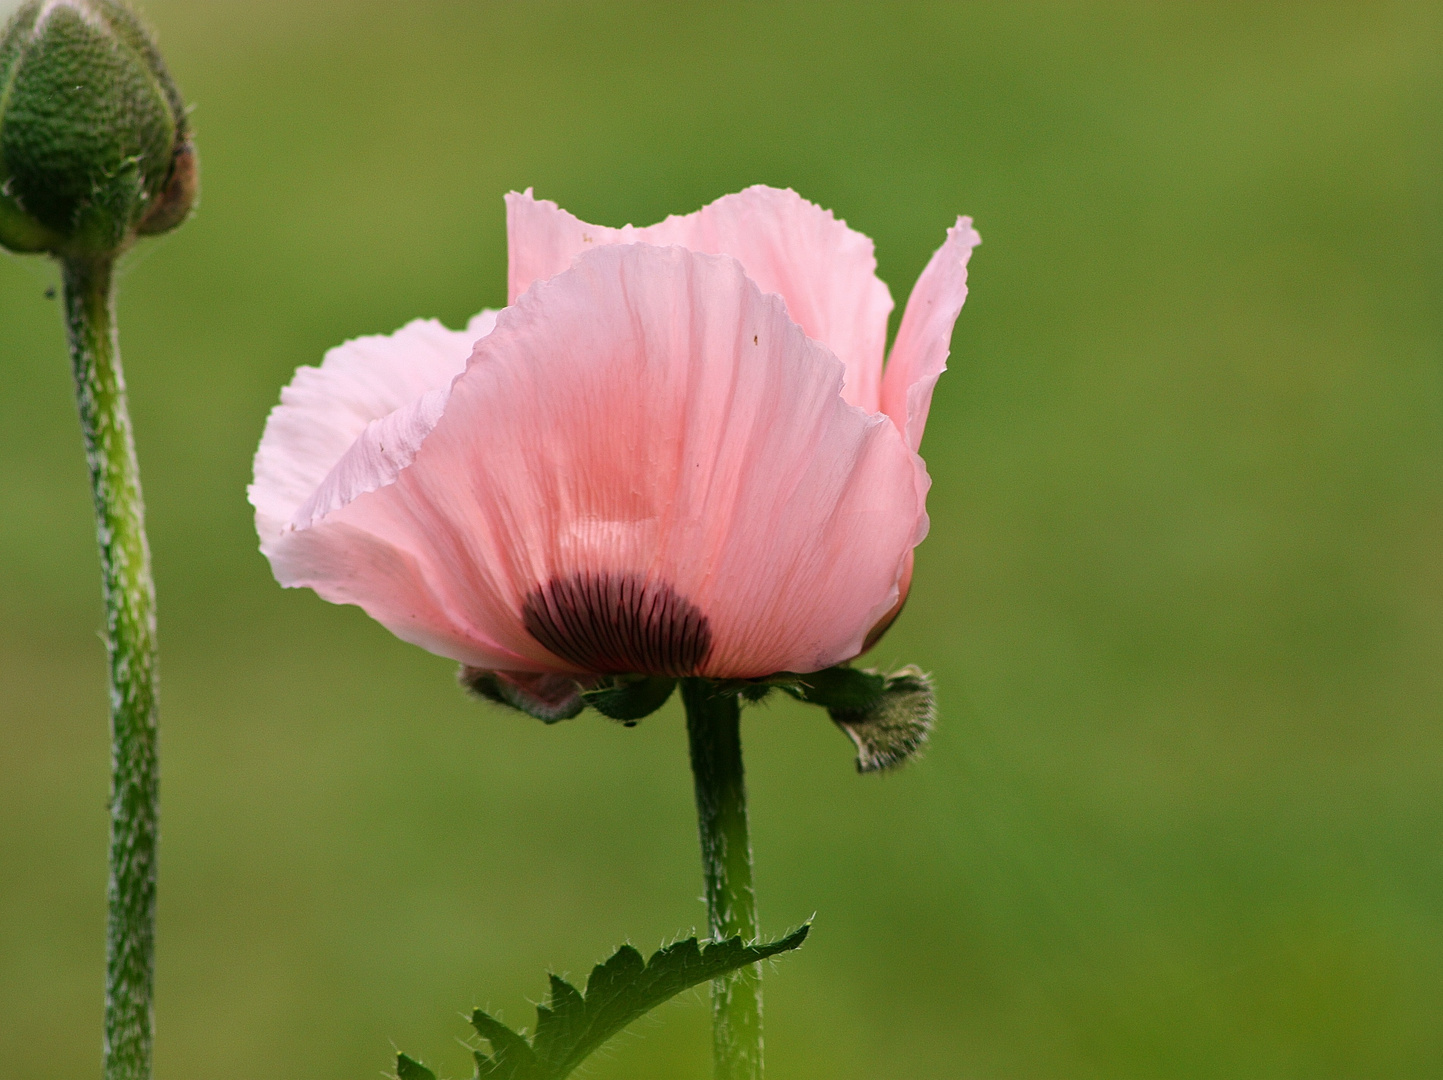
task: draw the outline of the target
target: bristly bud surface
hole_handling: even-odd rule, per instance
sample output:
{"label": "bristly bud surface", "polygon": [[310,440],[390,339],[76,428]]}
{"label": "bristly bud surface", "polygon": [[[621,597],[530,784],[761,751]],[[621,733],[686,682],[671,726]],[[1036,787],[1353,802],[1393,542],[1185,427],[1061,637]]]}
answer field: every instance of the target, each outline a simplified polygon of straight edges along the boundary
{"label": "bristly bud surface", "polygon": [[133,12],[118,0],[31,0],[16,12],[0,37],[0,244],[15,251],[47,251],[63,257],[91,257],[118,254],[139,234],[163,232],[186,220],[197,193],[197,166],[184,104],[150,35]]}

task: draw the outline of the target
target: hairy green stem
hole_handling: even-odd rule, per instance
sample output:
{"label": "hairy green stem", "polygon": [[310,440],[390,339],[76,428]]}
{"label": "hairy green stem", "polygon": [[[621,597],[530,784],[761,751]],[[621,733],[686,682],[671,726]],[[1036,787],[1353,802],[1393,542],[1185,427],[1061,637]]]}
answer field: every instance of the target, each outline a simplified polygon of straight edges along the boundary
{"label": "hairy green stem", "polygon": [[[681,687],[686,714],[700,835],[710,936],[718,940],[740,935],[748,943],[758,938],[758,928],[740,737],[740,706],[736,695],[721,695],[707,679],[684,679]],[[763,1076],[760,968],[754,964],[712,981],[714,1072],[715,1080],[759,1080]]]}
{"label": "hairy green stem", "polygon": [[97,520],[109,660],[112,749],[111,826],[103,1080],[149,1080],[151,1071],[158,817],[158,746],[155,602],[139,477],[114,320],[113,257],[71,257],[62,261],[65,310],[81,422]]}

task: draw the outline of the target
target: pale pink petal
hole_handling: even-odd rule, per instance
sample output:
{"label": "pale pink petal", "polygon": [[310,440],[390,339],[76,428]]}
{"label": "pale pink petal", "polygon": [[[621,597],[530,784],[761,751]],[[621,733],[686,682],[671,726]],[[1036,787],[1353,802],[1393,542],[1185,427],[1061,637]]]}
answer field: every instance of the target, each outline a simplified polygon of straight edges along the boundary
{"label": "pale pink petal", "polygon": [[959,217],[956,225],[949,230],[944,245],[936,251],[911,292],[882,382],[881,407],[905,433],[908,444],[915,452],[920,446],[935,384],[946,367],[953,328],[967,295],[967,264],[973,248],[981,242],[968,217]]}
{"label": "pale pink petal", "polygon": [[[498,313],[483,310],[461,331],[451,331],[434,320],[415,320],[392,335],[361,337],[330,350],[319,368],[301,367],[270,416],[255,461],[255,480],[248,490],[263,551],[281,585],[305,586],[308,575],[319,573],[332,583],[327,599],[352,603],[367,587],[392,598],[384,623],[402,638],[433,651],[453,651],[473,643],[451,621],[409,554],[349,526],[296,530],[296,520],[308,525],[320,506],[338,503],[382,483],[409,461],[440,409],[452,379],[462,371],[476,341],[492,331]],[[505,652],[473,648],[470,654],[478,664],[511,659]],[[370,473],[355,464],[369,455],[373,459]],[[337,565],[338,552],[345,552],[345,566]]]}
{"label": "pale pink petal", "polygon": [[371,421],[308,499],[296,512],[290,523],[294,528],[304,528],[363,494],[390,483],[400,471],[411,463],[424,440],[440,419],[449,395],[450,380],[444,387],[429,391],[414,401],[380,418]]}
{"label": "pale pink petal", "polygon": [[476,631],[464,613],[455,612],[443,594],[438,594],[421,558],[398,542],[341,520],[323,520],[305,529],[285,529],[269,544],[267,553],[275,578],[286,587],[311,587],[328,602],[357,605],[403,640],[477,668],[507,669],[525,666],[523,659]]}
{"label": "pale pink petal", "polygon": [[[893,606],[869,631],[863,643],[862,652],[870,651],[880,640],[902,612],[908,598],[914,570],[914,552],[909,551],[898,584],[899,594]],[[918,541],[925,536],[925,528],[921,531]]]}
{"label": "pale pink petal", "polygon": [[846,366],[843,398],[871,412],[877,412],[888,316],[893,306],[887,287],[877,278],[872,240],[790,190],[756,186],[721,198],[694,214],[670,217],[655,226],[613,229],[585,224],[550,201],[535,200],[530,193],[508,195],[509,292],[512,302],[534,283],[566,269],[577,255],[593,246],[618,243],[676,244],[695,251],[734,256],[763,291],[782,295],[791,318],[810,336],[828,347]]}
{"label": "pale pink petal", "polygon": [[[407,468],[285,539],[287,573],[328,598],[357,603],[401,636],[476,667],[513,671],[600,671],[639,649],[671,672],[740,677],[824,667],[857,654],[869,630],[893,607],[920,515],[910,453],[892,422],[844,403],[840,395],[843,367],[829,351],[804,336],[776,297],[763,294],[733,259],[645,245],[603,247],[525,295],[478,345],[466,372],[453,383],[444,411]],[[618,610],[642,629],[618,644],[619,623],[605,623]],[[533,630],[565,654],[543,648]]]}
{"label": "pale pink petal", "polygon": [[371,424],[423,398],[429,392],[444,390],[463,369],[475,342],[489,333],[496,321],[495,311],[483,311],[471,319],[465,331],[451,331],[435,320],[415,320],[393,334],[360,337],[328,351],[320,367],[301,367],[281,395],[281,404],[271,411],[255,460],[253,482],[247,492],[257,512],[257,526],[265,553],[277,538]]}

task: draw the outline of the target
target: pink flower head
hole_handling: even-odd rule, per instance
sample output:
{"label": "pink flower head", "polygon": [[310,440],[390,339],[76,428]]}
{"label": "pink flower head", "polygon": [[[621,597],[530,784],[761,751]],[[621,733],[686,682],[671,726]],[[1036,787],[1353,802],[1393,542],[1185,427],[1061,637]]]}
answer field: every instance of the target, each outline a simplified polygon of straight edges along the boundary
{"label": "pink flower head", "polygon": [[461,332],[417,320],[388,337],[359,338],[330,351],[319,368],[301,367],[267,422],[249,491],[263,551],[283,586],[309,587],[331,602],[357,604],[402,639],[558,700],[575,681],[610,674],[744,678],[818,670],[855,657],[898,611],[910,581],[913,547],[925,537],[928,476],[917,449],[966,290],[966,263],[978,236],[961,217],[913,289],[888,365],[882,366],[891,296],[876,275],[871,241],[789,190],[754,187],[646,229],[593,227],[528,193],[508,196],[509,307],[479,315]]}

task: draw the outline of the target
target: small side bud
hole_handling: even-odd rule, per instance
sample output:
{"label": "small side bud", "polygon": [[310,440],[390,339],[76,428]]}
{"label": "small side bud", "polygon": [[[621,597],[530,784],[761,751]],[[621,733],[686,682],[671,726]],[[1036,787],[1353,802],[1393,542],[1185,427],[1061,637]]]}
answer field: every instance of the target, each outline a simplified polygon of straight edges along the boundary
{"label": "small side bud", "polygon": [[0,38],[0,244],[14,251],[48,251],[66,258],[118,254],[140,233],[161,233],[183,222],[196,201],[198,170],[184,104],[151,37],[132,11],[118,0],[30,0],[14,14]]}
{"label": "small side bud", "polygon": [[853,740],[857,748],[857,771],[863,773],[884,770],[900,764],[916,756],[926,744],[935,725],[936,713],[935,694],[930,677],[914,666],[909,666],[886,677],[885,687],[875,700],[861,708],[829,708],[831,719]]}
{"label": "small side bud", "polygon": [[871,670],[839,666],[802,675],[783,673],[773,677],[772,683],[801,701],[825,707],[833,721],[850,737],[858,749],[857,770],[863,773],[887,769],[917,755],[928,740],[936,721],[935,695],[931,678],[914,665],[887,675]]}

